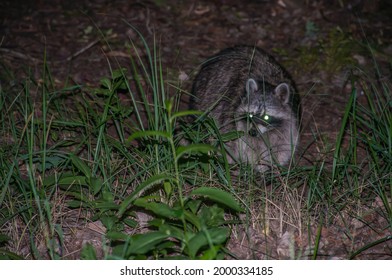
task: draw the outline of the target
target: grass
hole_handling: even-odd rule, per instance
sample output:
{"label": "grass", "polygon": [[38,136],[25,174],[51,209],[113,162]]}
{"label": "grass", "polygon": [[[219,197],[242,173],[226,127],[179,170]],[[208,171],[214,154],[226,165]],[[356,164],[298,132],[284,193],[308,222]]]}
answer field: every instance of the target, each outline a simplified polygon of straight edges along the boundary
{"label": "grass", "polygon": [[[367,101],[364,105],[358,99],[359,92],[354,87],[344,113],[341,127],[335,143],[331,143],[332,165],[326,158],[307,166],[292,163],[289,167],[275,168],[258,179],[249,166],[230,166],[226,159],[224,143],[236,135],[232,134],[220,135],[216,123],[199,112],[178,110],[182,93],[181,84],[167,83],[156,44],[151,49],[140,35],[148,61],[142,60],[137,47],[130,42],[130,69],[111,64],[112,75],[103,79],[99,88],[88,88],[77,85],[57,89],[45,63],[40,82],[31,78],[14,83],[11,75],[3,69],[3,80],[9,82],[0,88],[0,172],[1,176],[0,205],[0,257],[4,259],[54,259],[75,258],[68,241],[73,232],[92,223],[102,225],[101,246],[86,244],[75,257],[86,259],[215,259],[243,257],[240,252],[227,249],[230,242],[238,243],[243,233],[251,249],[248,258],[275,258],[273,244],[254,248],[255,237],[251,229],[258,229],[260,235],[267,239],[275,233],[283,238],[292,227],[307,241],[307,246],[299,247],[290,236],[288,258],[322,258],[323,229],[335,224],[337,220],[343,221],[345,234],[351,237],[352,247],[345,258],[354,258],[380,244],[390,247],[392,224],[392,109],[391,86],[389,82],[369,82],[365,73],[360,78]],[[355,241],[351,222],[352,218],[367,226],[380,237],[359,246]],[[381,223],[374,225],[366,219],[377,201],[376,215]],[[140,219],[144,215],[148,216],[147,223]],[[197,116],[189,123],[189,116]],[[382,223],[385,228],[374,228]]]}

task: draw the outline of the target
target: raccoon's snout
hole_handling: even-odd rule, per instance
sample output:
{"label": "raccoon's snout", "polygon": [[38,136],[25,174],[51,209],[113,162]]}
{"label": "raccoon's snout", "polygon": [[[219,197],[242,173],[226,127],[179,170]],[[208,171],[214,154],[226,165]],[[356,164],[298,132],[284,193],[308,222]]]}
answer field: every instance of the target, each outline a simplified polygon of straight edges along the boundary
{"label": "raccoon's snout", "polygon": [[251,128],[250,132],[249,130],[249,134],[251,137],[255,137],[258,136],[258,132],[256,128]]}

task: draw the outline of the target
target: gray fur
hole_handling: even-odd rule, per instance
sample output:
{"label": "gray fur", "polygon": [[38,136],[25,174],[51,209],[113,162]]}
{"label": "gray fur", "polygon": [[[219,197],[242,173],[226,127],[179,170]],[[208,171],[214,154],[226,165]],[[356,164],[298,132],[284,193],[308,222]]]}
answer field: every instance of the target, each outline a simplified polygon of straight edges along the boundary
{"label": "gray fur", "polygon": [[270,167],[271,163],[286,164],[290,161],[298,141],[299,130],[298,125],[299,101],[295,85],[287,71],[272,57],[259,48],[243,46],[225,49],[205,62],[195,79],[192,90],[193,96],[190,107],[203,111],[208,111],[217,121],[222,132],[227,132],[235,130],[245,132],[239,140],[231,141],[227,145],[232,155],[229,159],[232,164],[236,161],[251,163],[256,170],[262,172]]}

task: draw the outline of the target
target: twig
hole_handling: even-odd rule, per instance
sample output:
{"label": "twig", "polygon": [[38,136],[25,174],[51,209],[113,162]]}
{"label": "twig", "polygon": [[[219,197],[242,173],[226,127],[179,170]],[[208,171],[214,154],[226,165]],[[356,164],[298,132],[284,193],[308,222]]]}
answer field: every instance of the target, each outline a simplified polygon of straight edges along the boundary
{"label": "twig", "polygon": [[35,63],[37,63],[39,60],[35,58],[33,58],[28,55],[23,54],[19,52],[14,51],[9,49],[4,48],[0,48],[0,52],[3,52],[8,54],[14,57],[22,59],[27,59],[33,61]]}
{"label": "twig", "polygon": [[94,40],[94,41],[90,43],[86,46],[70,56],[66,58],[66,61],[70,61],[81,54],[86,51],[92,47],[100,41],[100,39],[98,39]]}

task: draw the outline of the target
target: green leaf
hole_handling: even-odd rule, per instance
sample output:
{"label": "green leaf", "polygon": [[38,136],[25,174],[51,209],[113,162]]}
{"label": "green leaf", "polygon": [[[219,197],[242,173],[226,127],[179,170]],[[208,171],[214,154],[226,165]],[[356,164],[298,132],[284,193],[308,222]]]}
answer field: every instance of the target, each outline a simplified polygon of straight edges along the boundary
{"label": "green leaf", "polygon": [[79,203],[82,202],[86,203],[91,204],[91,201],[88,196],[84,192],[79,189],[75,188],[75,190],[73,191],[67,191],[63,192],[68,196],[71,196],[80,201],[79,202]]}
{"label": "green leaf", "polygon": [[97,260],[96,251],[95,253],[95,248],[90,244],[85,244],[87,245],[83,246],[81,253],[81,259],[86,260]]}
{"label": "green leaf", "polygon": [[155,250],[159,252],[159,253],[164,255],[163,259],[164,258],[166,258],[168,250],[169,251],[173,251],[174,249],[174,248],[178,247],[176,243],[172,241],[166,241],[157,245]]}
{"label": "green leaf", "polygon": [[159,231],[164,233],[169,237],[175,238],[176,239],[182,242],[186,242],[185,237],[184,231],[181,229],[175,226],[169,225],[165,223],[159,226]]}
{"label": "green leaf", "polygon": [[167,239],[168,235],[166,233],[160,232],[147,232],[149,233],[135,235],[131,236],[131,243],[127,253],[131,255],[140,254],[145,254],[154,249],[155,249],[156,245]]}
{"label": "green leaf", "polygon": [[92,188],[93,192],[94,195],[98,194],[98,193],[101,189],[103,185],[103,183],[101,179],[99,178],[94,177],[90,177],[89,182],[90,187]]}
{"label": "green leaf", "polygon": [[[111,80],[107,78],[102,78],[100,81],[101,86],[105,88],[106,89],[110,89],[111,87]],[[107,91],[105,90],[106,91],[102,91],[102,93]]]}
{"label": "green leaf", "polygon": [[186,206],[187,207],[190,209],[193,214],[196,214],[199,209],[200,209],[200,205],[202,202],[203,201],[199,200],[194,199],[192,200],[187,201]]}
{"label": "green leaf", "polygon": [[164,182],[164,189],[167,197],[170,197],[172,193],[172,184],[169,182]]}
{"label": "green leaf", "polygon": [[112,215],[103,215],[100,219],[102,223],[108,231],[112,231],[115,227],[118,222],[118,218],[116,216]]}
{"label": "green leaf", "polygon": [[165,101],[165,107],[166,109],[170,116],[173,107],[173,103],[172,100],[168,99],[166,100]]}
{"label": "green leaf", "polygon": [[217,255],[220,250],[222,246],[220,245],[216,245],[212,247],[203,252],[203,253],[200,257],[201,260],[213,260],[217,259]]}
{"label": "green leaf", "polygon": [[212,245],[217,245],[221,244],[225,242],[229,235],[229,229],[227,228],[213,228],[199,232],[190,240],[188,245],[189,253],[193,259],[194,258],[195,258],[198,252],[203,246]]}
{"label": "green leaf", "polygon": [[90,178],[92,177],[91,170],[84,162],[77,157],[75,155],[71,154],[70,158],[74,166],[80,171],[87,177]]}
{"label": "green leaf", "polygon": [[113,202],[100,200],[97,200],[93,202],[93,206],[95,209],[110,210],[118,210],[119,206],[119,205]]}
{"label": "green leaf", "polygon": [[67,206],[71,208],[79,208],[84,207],[88,208],[89,206],[89,204],[81,201],[79,200],[72,200],[67,202]]}
{"label": "green leaf", "polygon": [[200,217],[197,215],[189,211],[185,211],[184,214],[186,222],[187,221],[194,225],[199,231],[201,228],[201,224]]}
{"label": "green leaf", "polygon": [[207,144],[190,144],[192,145],[185,146],[181,146],[176,149],[176,160],[178,161],[184,154],[191,153],[196,153],[198,152],[203,153],[207,153],[216,149],[212,146]]}
{"label": "green leaf", "polygon": [[125,257],[126,251],[129,245],[129,243],[127,242],[121,242],[118,244],[113,246],[112,249],[111,255],[107,256],[107,259],[110,260],[118,260],[131,259]]}
{"label": "green leaf", "polygon": [[1,234],[0,235],[0,246],[1,246],[9,241],[10,239],[7,235]]}
{"label": "green leaf", "polygon": [[55,184],[60,185],[71,185],[76,183],[76,184],[88,186],[88,185],[84,176],[76,176],[72,173],[68,172],[60,175],[56,174],[57,175],[51,175],[44,178],[43,185],[45,187],[49,187],[55,185]]}
{"label": "green leaf", "polygon": [[121,68],[114,70],[112,73],[112,79],[114,79],[123,78],[127,70],[126,68]]}
{"label": "green leaf", "polygon": [[131,204],[140,194],[142,192],[164,181],[170,180],[173,178],[172,177],[166,174],[158,174],[152,177],[151,177],[139,185],[132,194],[125,199],[120,205],[120,207],[117,216],[121,217]]}
{"label": "green leaf", "polygon": [[335,176],[337,168],[340,152],[342,145],[342,143],[343,137],[346,131],[346,127],[349,119],[349,115],[354,104],[355,107],[355,101],[357,97],[357,93],[355,88],[353,88],[352,91],[350,98],[346,106],[344,113],[343,120],[342,119],[340,130],[337,137],[332,167],[332,182],[335,178]]}
{"label": "green leaf", "polygon": [[215,204],[216,205],[209,206],[203,205],[202,209],[199,211],[198,216],[203,223],[203,224],[211,227],[212,226],[219,226],[225,223],[224,214],[224,210],[219,206]]}
{"label": "green leaf", "polygon": [[114,200],[114,195],[111,190],[110,190],[106,188],[102,191],[102,200],[108,202],[113,202]]}
{"label": "green leaf", "polygon": [[130,219],[124,219],[124,223],[128,226],[132,228],[136,228],[138,224],[137,221]]}
{"label": "green leaf", "polygon": [[116,231],[108,231],[105,236],[110,240],[113,241],[126,241],[130,239],[129,235],[126,234],[122,232]]}
{"label": "green leaf", "polygon": [[235,198],[229,193],[220,189],[214,188],[205,187],[201,187],[191,192],[191,195],[204,196],[212,200],[228,207],[233,210],[237,212],[243,212],[243,210],[237,202]]}
{"label": "green leaf", "polygon": [[0,247],[0,260],[23,260],[23,257],[20,256],[7,250],[1,249]]}
{"label": "green leaf", "polygon": [[[62,156],[54,155],[52,156],[47,156],[45,160],[45,169],[48,170],[54,167],[58,167],[60,164],[64,162],[64,157]],[[41,172],[42,172],[42,167],[43,165],[40,160],[37,165],[37,169]]]}
{"label": "green leaf", "polygon": [[185,110],[187,111],[182,111],[174,113],[171,117],[170,120],[171,123],[174,119],[181,117],[191,115],[202,115],[203,113],[203,112],[195,110]]}
{"label": "green leaf", "polygon": [[127,141],[130,142],[135,139],[146,137],[155,136],[164,137],[162,138],[168,139],[171,137],[169,133],[161,131],[153,131],[148,130],[144,131],[138,131],[134,133],[129,137]]}
{"label": "green leaf", "polygon": [[161,216],[162,217],[172,219],[176,219],[180,218],[182,214],[182,210],[180,209],[174,209],[163,203],[149,202],[145,200],[147,199],[141,198],[135,200],[134,205],[141,207],[147,210],[151,211],[157,215]]}
{"label": "green leaf", "polygon": [[[72,176],[64,177],[60,177],[60,179],[56,182],[51,182],[53,183],[52,186],[55,183],[57,183],[57,185],[81,185],[89,187],[89,183],[87,181],[85,176],[78,176],[70,175]],[[46,182],[45,185],[46,185],[50,182]],[[49,184],[48,186],[50,186]]]}

